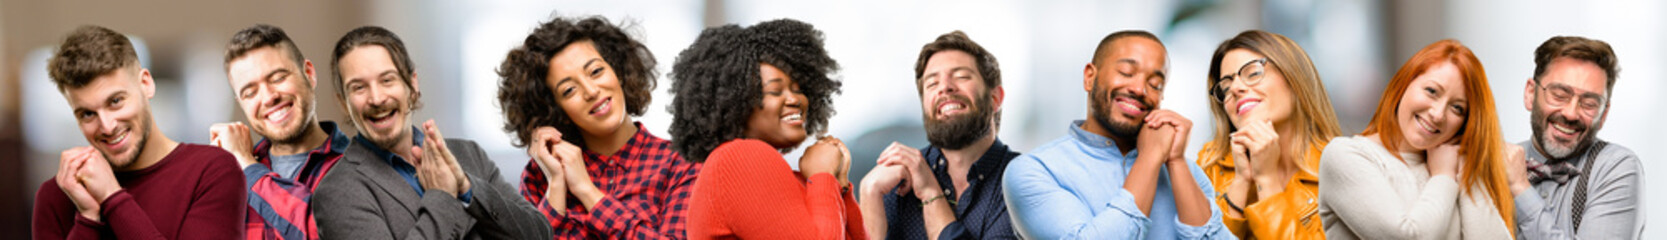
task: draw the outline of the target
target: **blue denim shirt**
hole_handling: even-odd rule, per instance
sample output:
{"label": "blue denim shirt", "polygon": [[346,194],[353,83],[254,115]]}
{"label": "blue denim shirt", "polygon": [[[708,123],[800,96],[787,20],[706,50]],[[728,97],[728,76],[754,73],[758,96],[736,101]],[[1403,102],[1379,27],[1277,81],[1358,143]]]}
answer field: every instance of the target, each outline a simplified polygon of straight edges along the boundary
{"label": "blue denim shirt", "polygon": [[[401,175],[404,179],[415,191],[420,196],[424,195],[424,189],[416,176],[417,168],[408,161],[397,155],[376,145],[361,134],[355,136],[354,142],[364,146],[391,166],[395,171]],[[414,126],[410,129],[412,136],[413,146],[421,147],[425,134],[418,128]],[[472,186],[456,197],[466,205],[470,204],[472,199]]]}
{"label": "blue denim shirt", "polygon": [[[1123,154],[1112,139],[1081,129],[1084,120],[1076,120],[1068,128],[1068,135],[1050,142],[1012,161],[1005,172],[1004,191],[1013,220],[1020,234],[1030,239],[1236,239],[1222,223],[1222,213],[1211,203],[1211,217],[1204,226],[1192,226],[1179,222],[1167,167],[1159,173],[1149,217],[1137,207],[1133,195],[1122,187],[1138,155],[1138,150]],[[1199,167],[1188,161],[1190,173],[1203,194],[1213,202],[1215,193],[1209,179]]]}

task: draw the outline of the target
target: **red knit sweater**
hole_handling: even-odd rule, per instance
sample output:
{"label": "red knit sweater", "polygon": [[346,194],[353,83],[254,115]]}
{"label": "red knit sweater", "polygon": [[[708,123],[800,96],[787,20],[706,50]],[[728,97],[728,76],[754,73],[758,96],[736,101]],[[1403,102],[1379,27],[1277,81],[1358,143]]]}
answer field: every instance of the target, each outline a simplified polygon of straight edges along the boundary
{"label": "red knit sweater", "polygon": [[246,208],[243,176],[232,155],[216,147],[181,143],[158,163],[141,170],[115,173],[116,179],[123,188],[106,199],[100,206],[102,221],[96,222],[79,215],[73,203],[53,180],[45,181],[37,193],[32,226],[34,239],[236,239],[242,237]]}
{"label": "red knit sweater", "polygon": [[818,174],[805,179],[791,169],[778,151],[765,142],[750,139],[730,141],[719,146],[709,155],[694,185],[694,190],[689,202],[687,233],[690,239],[866,239],[858,206],[852,194],[841,189],[837,180],[830,174]]}

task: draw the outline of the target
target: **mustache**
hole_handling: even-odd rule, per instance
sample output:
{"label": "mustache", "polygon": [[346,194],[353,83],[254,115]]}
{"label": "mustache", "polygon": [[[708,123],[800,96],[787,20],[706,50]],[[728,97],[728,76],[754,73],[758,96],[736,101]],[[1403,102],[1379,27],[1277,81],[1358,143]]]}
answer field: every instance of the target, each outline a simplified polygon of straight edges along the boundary
{"label": "mustache", "polygon": [[1548,116],[1546,121],[1548,124],[1561,124],[1570,126],[1574,130],[1579,131],[1583,131],[1590,127],[1582,121],[1576,120],[1572,120],[1565,117],[1560,114],[1552,114]]}
{"label": "mustache", "polygon": [[385,112],[397,110],[398,104],[394,103],[390,101],[389,103],[369,104],[366,109],[361,109],[359,112],[361,116],[368,118],[375,115],[378,115]]}
{"label": "mustache", "polygon": [[1139,108],[1142,110],[1152,110],[1156,104],[1153,100],[1146,98],[1146,94],[1130,92],[1128,91],[1106,91],[1103,98],[1105,101],[1110,102],[1117,98],[1122,97],[1132,99],[1140,104]]}
{"label": "mustache", "polygon": [[933,103],[934,109],[937,106],[941,106],[943,103],[951,101],[958,101],[965,105],[973,103],[973,101],[966,97],[958,95],[950,95],[943,98],[939,98],[938,100]]}

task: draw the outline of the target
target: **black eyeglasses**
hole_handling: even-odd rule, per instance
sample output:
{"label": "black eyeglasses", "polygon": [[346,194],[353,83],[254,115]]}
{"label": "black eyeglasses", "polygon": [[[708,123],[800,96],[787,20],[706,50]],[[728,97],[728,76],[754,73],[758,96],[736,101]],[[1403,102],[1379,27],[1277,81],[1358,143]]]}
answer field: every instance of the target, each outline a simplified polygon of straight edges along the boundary
{"label": "black eyeglasses", "polygon": [[1259,58],[1246,63],[1235,73],[1229,76],[1219,78],[1215,83],[1210,93],[1213,98],[1218,102],[1223,102],[1227,96],[1227,92],[1231,89],[1233,83],[1241,78],[1246,86],[1252,86],[1258,84],[1263,79],[1265,65],[1269,62],[1267,58]]}

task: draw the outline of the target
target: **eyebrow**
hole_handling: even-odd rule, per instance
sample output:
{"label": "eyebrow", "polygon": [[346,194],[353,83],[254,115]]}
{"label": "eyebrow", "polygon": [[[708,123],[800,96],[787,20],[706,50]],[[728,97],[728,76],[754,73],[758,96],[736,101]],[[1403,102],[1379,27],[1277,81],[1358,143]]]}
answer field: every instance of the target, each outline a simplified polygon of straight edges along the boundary
{"label": "eyebrow", "polygon": [[[117,97],[124,96],[128,93],[126,91],[116,90],[116,91],[109,93],[105,96],[99,100],[99,102],[95,105],[102,108],[105,103]],[[80,112],[91,111],[93,110],[83,106],[79,106],[79,104],[75,104],[74,108],[72,109],[72,113],[76,114],[78,119]]]}
{"label": "eyebrow", "polygon": [[246,90],[254,86],[256,82],[267,80],[271,78],[280,74],[287,73],[292,73],[288,68],[279,68],[268,72],[259,79],[255,81],[250,81],[245,83],[239,90],[240,91]]}
{"label": "eyebrow", "polygon": [[[380,77],[395,74],[397,69],[389,69],[391,70],[387,70],[375,75],[375,77]],[[344,82],[344,86],[347,83],[357,82],[361,81],[365,81],[364,77],[354,77],[356,78],[351,78]]]}
{"label": "eyebrow", "polygon": [[[598,58],[592,58],[584,63],[581,67],[581,71],[585,71],[582,69],[588,69],[598,61],[602,59]],[[571,81],[575,79],[570,76],[565,76],[557,80],[554,86],[558,86]]]}
{"label": "eyebrow", "polygon": [[[1600,98],[1604,97],[1603,94],[1600,94],[1596,91],[1591,91],[1589,92],[1585,92],[1578,95],[1581,97]],[[1573,87],[1566,84],[1560,83],[1548,83],[1549,87],[1559,87],[1564,88],[1572,92],[1578,91]]]}

